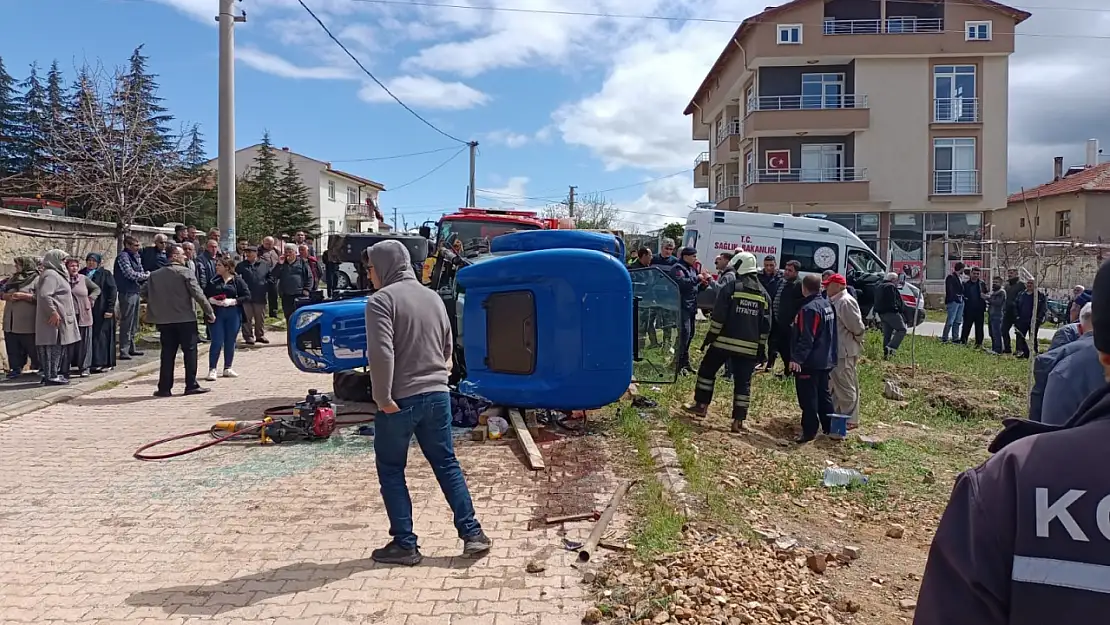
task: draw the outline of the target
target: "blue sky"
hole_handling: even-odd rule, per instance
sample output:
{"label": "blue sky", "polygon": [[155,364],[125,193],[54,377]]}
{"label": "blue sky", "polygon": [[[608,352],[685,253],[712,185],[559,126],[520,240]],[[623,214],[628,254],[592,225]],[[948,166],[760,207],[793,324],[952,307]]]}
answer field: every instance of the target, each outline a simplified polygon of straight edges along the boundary
{"label": "blue sky", "polygon": [[[736,24],[667,20],[619,19],[412,5],[399,0],[304,0],[347,46],[407,103],[447,133],[481,143],[477,169],[479,204],[537,208],[566,196],[567,185],[576,185],[580,194],[607,189],[628,229],[645,230],[683,216],[705,193],[692,188],[691,166],[704,145],[690,141],[690,119],[681,112],[732,32]],[[397,160],[356,161],[456,146],[406,112],[367,79],[294,0],[244,0],[249,22],[237,26],[237,145],[254,144],[267,129],[276,144],[379,181],[389,190],[420,176],[453,154],[454,150]],[[22,79],[33,60],[44,66],[56,58],[69,76],[82,61],[123,64],[134,47],[143,44],[169,110],[182,122],[199,122],[214,156],[217,127],[217,0],[39,0],[3,3],[7,24],[50,24],[48,37],[41,28],[5,29],[0,54],[10,73]],[[1019,33],[1078,33],[1076,39],[1021,36],[1011,66],[1010,186],[1043,182],[1057,153],[1071,162],[1082,159],[1083,140],[1093,136],[1110,142],[1110,124],[1102,113],[1110,96],[1110,81],[1100,67],[1110,44],[1102,34],[1110,20],[1102,0],[1068,0],[1066,9],[1034,11],[1034,17],[1019,28]],[[428,0],[433,3],[619,14],[685,16],[738,21],[772,4],[766,0]],[[465,152],[422,182],[383,194],[381,203],[388,216],[394,207],[412,225],[464,203],[468,164]]]}

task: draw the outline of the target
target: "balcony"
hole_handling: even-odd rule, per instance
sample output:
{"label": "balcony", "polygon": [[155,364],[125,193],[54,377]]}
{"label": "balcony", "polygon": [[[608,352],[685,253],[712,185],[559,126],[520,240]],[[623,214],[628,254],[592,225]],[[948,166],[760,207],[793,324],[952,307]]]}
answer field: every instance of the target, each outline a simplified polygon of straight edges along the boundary
{"label": "balcony", "polygon": [[869,201],[869,185],[865,168],[836,168],[818,169],[801,168],[797,169],[766,169],[756,170],[752,176],[754,180],[747,185],[745,191],[745,199],[748,204],[769,203],[812,203],[863,202]]}
{"label": "balcony", "polygon": [[807,95],[763,96],[749,103],[750,112],[745,120],[745,137],[772,136],[788,133],[805,132],[818,135],[841,134],[866,130],[870,127],[870,113],[867,96],[862,94],[844,94],[840,95]]}
{"label": "balcony", "polygon": [[703,152],[695,159],[694,166],[694,173],[693,175],[695,188],[709,188],[709,182],[710,167],[709,160],[709,152]]}
{"label": "balcony", "polygon": [[936,170],[933,174],[932,196],[976,196],[981,195],[980,174],[979,170]]}
{"label": "balcony", "polygon": [[376,221],[376,217],[371,210],[366,204],[348,203],[345,208],[345,216],[348,221],[357,221],[361,222]]}
{"label": "balcony", "polygon": [[934,98],[933,111],[934,111],[933,124],[958,124],[977,123],[981,122],[979,100],[975,98],[957,97],[959,98]]}
{"label": "balcony", "polygon": [[900,16],[884,19],[845,19],[825,18],[823,25],[823,35],[829,35],[921,34],[928,33],[940,33],[944,31],[943,18],[929,17]]}
{"label": "balcony", "polygon": [[743,133],[743,122],[738,118],[732,118],[727,124],[723,124],[718,127],[718,130],[713,163],[726,163],[730,161],[733,153],[739,152],[740,148],[740,140]]}
{"label": "balcony", "polygon": [[716,206],[719,210],[739,210],[743,202],[743,189],[741,185],[735,184],[718,188]]}

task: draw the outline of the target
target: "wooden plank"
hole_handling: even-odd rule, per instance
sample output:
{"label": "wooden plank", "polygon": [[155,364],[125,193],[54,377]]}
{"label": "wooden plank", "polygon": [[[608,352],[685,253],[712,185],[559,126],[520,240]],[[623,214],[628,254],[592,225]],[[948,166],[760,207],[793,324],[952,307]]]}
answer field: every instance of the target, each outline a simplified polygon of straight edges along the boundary
{"label": "wooden plank", "polygon": [[512,426],[525,452],[531,469],[536,470],[545,470],[545,464],[542,456],[529,431],[519,410],[509,410],[509,418]]}

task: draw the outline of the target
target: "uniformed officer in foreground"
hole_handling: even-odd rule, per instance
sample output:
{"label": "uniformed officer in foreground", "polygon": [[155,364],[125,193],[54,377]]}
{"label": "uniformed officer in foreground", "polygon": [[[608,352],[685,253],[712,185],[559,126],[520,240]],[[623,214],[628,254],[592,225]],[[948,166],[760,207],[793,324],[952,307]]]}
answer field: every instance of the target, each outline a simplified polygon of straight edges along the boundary
{"label": "uniformed officer in foreground", "polygon": [[[1060,427],[1024,420],[1011,419],[989,448],[995,455],[985,463],[960,475],[934,538],[918,600],[915,625],[995,625],[1098,624],[1110,622],[1110,477],[1105,461],[1110,444],[1110,384],[1090,394],[1069,421]],[[1093,311],[1094,341],[1103,367],[1110,376],[1110,263],[1101,265],[1094,284]]]}
{"label": "uniformed officer in foreground", "polygon": [[758,269],[754,254],[741,251],[734,256],[731,262],[737,275],[735,281],[725,284],[718,295],[712,314],[708,332],[702,346],[705,353],[698,370],[693,404],[686,407],[687,412],[704,417],[712,400],[716,374],[722,365],[730,361],[734,384],[732,416],[732,432],[742,432],[749,408],[751,379],[757,365],[766,358],[767,343],[771,325],[771,312],[770,297],[756,276]]}

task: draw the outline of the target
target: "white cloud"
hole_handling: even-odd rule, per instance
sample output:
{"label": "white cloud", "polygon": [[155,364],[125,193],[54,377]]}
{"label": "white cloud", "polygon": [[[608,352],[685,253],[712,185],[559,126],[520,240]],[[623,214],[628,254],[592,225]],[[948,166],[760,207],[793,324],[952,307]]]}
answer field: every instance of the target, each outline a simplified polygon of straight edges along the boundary
{"label": "white cloud", "polygon": [[684,223],[687,215],[697,202],[707,201],[707,191],[703,189],[693,189],[692,176],[675,176],[650,182],[645,187],[643,194],[633,201],[615,203],[618,212],[618,219],[626,231],[647,232],[677,221]]}
{"label": "white cloud", "polygon": [[[446,82],[427,75],[416,76],[401,76],[384,81],[390,91],[407,104],[411,106],[448,110],[462,110],[484,105],[492,99],[486,94],[460,82]],[[359,97],[367,102],[376,103],[394,101],[387,93],[375,84],[366,84],[359,92]]]}
{"label": "white cloud", "polygon": [[528,203],[527,194],[527,186],[530,180],[527,176],[515,176],[507,179],[503,186],[490,188],[480,188],[475,192],[480,200],[479,204],[488,206],[521,208],[523,204]]}
{"label": "white cloud", "polygon": [[322,79],[326,80],[343,79],[350,79],[354,77],[354,73],[344,67],[328,66],[304,67],[295,65],[280,57],[252,47],[239,46],[235,52],[237,61],[241,62],[250,67],[263,72],[286,78],[299,79]]}
{"label": "white cloud", "polygon": [[505,146],[511,148],[519,148],[531,142],[532,138],[531,136],[514,132],[509,130],[497,130],[485,134],[485,140],[491,143]]}

